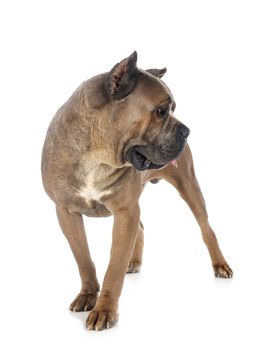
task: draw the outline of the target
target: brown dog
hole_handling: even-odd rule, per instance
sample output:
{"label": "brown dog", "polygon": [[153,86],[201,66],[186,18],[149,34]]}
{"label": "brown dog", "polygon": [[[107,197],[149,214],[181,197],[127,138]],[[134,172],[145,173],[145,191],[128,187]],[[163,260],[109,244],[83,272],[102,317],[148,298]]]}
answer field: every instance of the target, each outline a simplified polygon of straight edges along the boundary
{"label": "brown dog", "polygon": [[[125,273],[139,272],[142,262],[143,240],[143,226],[140,220],[139,198],[146,183],[158,179],[164,179],[174,186],[190,207],[200,226],[203,239],[209,251],[216,277],[232,278],[232,271],[221,253],[214,233],[209,224],[204,200],[195,176],[191,152],[186,142],[190,130],[174,117],[175,102],[169,89],[160,79],[167,70],[151,69],[147,71],[138,69],[136,65],[137,55],[135,51],[133,54],[119,63],[108,73],[101,74],[84,82],[58,111],[51,123],[48,130],[42,156],[42,173],[45,190],[56,205],[57,215],[61,228],[69,243],[78,265],[83,287],[69,309],[75,311],[92,310],[87,320],[87,328],[91,330],[99,330],[112,327],[118,319],[118,301],[122,288]],[[110,262],[104,280],[102,289],[98,299],[99,286],[86,239],[82,215],[100,217],[114,215],[113,235]]]}

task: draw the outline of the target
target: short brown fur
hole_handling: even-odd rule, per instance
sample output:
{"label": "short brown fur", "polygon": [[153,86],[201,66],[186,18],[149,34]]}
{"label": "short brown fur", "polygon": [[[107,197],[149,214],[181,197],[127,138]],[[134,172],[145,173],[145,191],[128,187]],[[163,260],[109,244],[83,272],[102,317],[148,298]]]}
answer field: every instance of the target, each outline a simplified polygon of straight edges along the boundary
{"label": "short brown fur", "polygon": [[[81,291],[69,308],[74,311],[92,310],[87,320],[87,328],[91,330],[99,330],[112,327],[118,320],[118,302],[122,287],[125,273],[139,272],[142,263],[143,239],[144,228],[140,220],[139,198],[146,183],[158,179],[164,179],[173,185],[190,207],[201,229],[203,239],[209,251],[216,276],[226,278],[232,277],[232,271],[221,253],[216,237],[209,224],[204,200],[195,176],[191,151],[187,144],[178,161],[178,169],[170,163],[158,169],[139,171],[124,157],[138,144],[145,148],[156,147],[156,143],[171,135],[178,122],[171,111],[166,122],[155,115],[156,108],[169,96],[174,104],[171,92],[160,79],[166,70],[141,71],[136,66],[136,53],[115,66],[110,73],[102,74],[83,83],[59,110],[53,119],[48,130],[42,156],[42,177],[45,190],[56,205],[57,215],[62,230],[68,241],[77,262],[82,283]],[[99,297],[99,285],[87,242],[82,215],[98,217],[113,215],[114,219],[111,255],[110,261]]]}

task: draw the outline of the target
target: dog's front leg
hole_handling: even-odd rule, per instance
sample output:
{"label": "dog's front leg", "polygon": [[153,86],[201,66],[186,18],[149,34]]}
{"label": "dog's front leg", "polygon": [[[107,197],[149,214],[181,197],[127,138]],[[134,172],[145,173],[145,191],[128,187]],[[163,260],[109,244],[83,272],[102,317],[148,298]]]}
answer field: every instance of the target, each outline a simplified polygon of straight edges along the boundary
{"label": "dog's front leg", "polygon": [[102,290],[96,305],[90,314],[87,320],[87,328],[90,330],[100,330],[112,327],[118,319],[118,301],[122,289],[124,278],[134,247],[139,225],[140,212],[138,204],[137,204],[127,208],[122,208],[114,212],[113,236],[110,261],[104,280]]}
{"label": "dog's front leg", "polygon": [[170,164],[159,172],[161,177],[163,178],[173,185],[179,192],[182,197],[187,203],[192,211],[201,229],[202,237],[208,249],[216,277],[231,278],[233,274],[221,251],[215,234],[208,221],[208,216],[204,199],[195,175],[191,151],[187,144],[185,150],[179,161],[177,170],[172,164]]}

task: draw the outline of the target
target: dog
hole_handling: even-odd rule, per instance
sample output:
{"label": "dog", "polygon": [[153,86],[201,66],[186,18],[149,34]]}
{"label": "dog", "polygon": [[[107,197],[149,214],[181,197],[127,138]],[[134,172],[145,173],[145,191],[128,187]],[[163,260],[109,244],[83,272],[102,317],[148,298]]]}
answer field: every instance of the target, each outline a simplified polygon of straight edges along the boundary
{"label": "dog", "polygon": [[[42,154],[42,177],[45,190],[56,206],[57,216],[61,229],[68,241],[77,263],[82,284],[80,292],[70,306],[71,311],[91,311],[85,324],[89,330],[102,330],[114,326],[118,319],[118,301],[122,289],[125,273],[139,273],[142,263],[142,256],[144,239],[143,234],[144,228],[140,218],[139,198],[147,182],[156,182],[160,179],[164,179],[174,186],[191,209],[200,227],[203,239],[208,249],[216,277],[231,278],[233,273],[222,254],[215,235],[209,223],[204,200],[195,175],[191,151],[187,143],[189,128],[174,117],[175,101],[167,85],[161,80],[167,68],[143,70],[137,67],[137,53],[135,52],[114,66],[108,73],[98,75],[82,83],[63,106],[59,109],[51,122],[47,132]],[[95,267],[90,255],[83,222],[83,215],[94,217],[114,216],[111,253],[110,260],[101,291],[97,280]]]}

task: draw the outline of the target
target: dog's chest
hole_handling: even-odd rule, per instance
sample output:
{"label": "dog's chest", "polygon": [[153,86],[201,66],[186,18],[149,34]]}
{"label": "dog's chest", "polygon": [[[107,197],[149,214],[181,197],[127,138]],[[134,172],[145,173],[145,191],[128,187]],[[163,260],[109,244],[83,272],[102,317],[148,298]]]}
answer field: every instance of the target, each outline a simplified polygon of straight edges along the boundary
{"label": "dog's chest", "polygon": [[107,176],[102,166],[96,167],[94,163],[86,162],[83,165],[85,170],[81,172],[81,177],[80,186],[78,189],[78,195],[85,200],[89,207],[92,201],[101,202],[103,197],[106,197],[112,193],[111,189],[107,189],[106,182],[106,178]]}
{"label": "dog's chest", "polygon": [[88,202],[94,201],[101,202],[102,198],[111,194],[111,190],[102,190],[97,188],[97,187],[92,184],[87,184],[82,187],[81,187],[79,191],[79,195],[82,197]]}
{"label": "dog's chest", "polygon": [[97,178],[97,173],[96,175],[94,172],[87,176],[85,183],[80,187],[78,193],[81,197],[85,199],[86,202],[90,204],[92,200],[93,201],[101,202],[103,197],[110,195],[112,191],[106,189],[99,185],[97,181],[95,181],[95,178]]}

